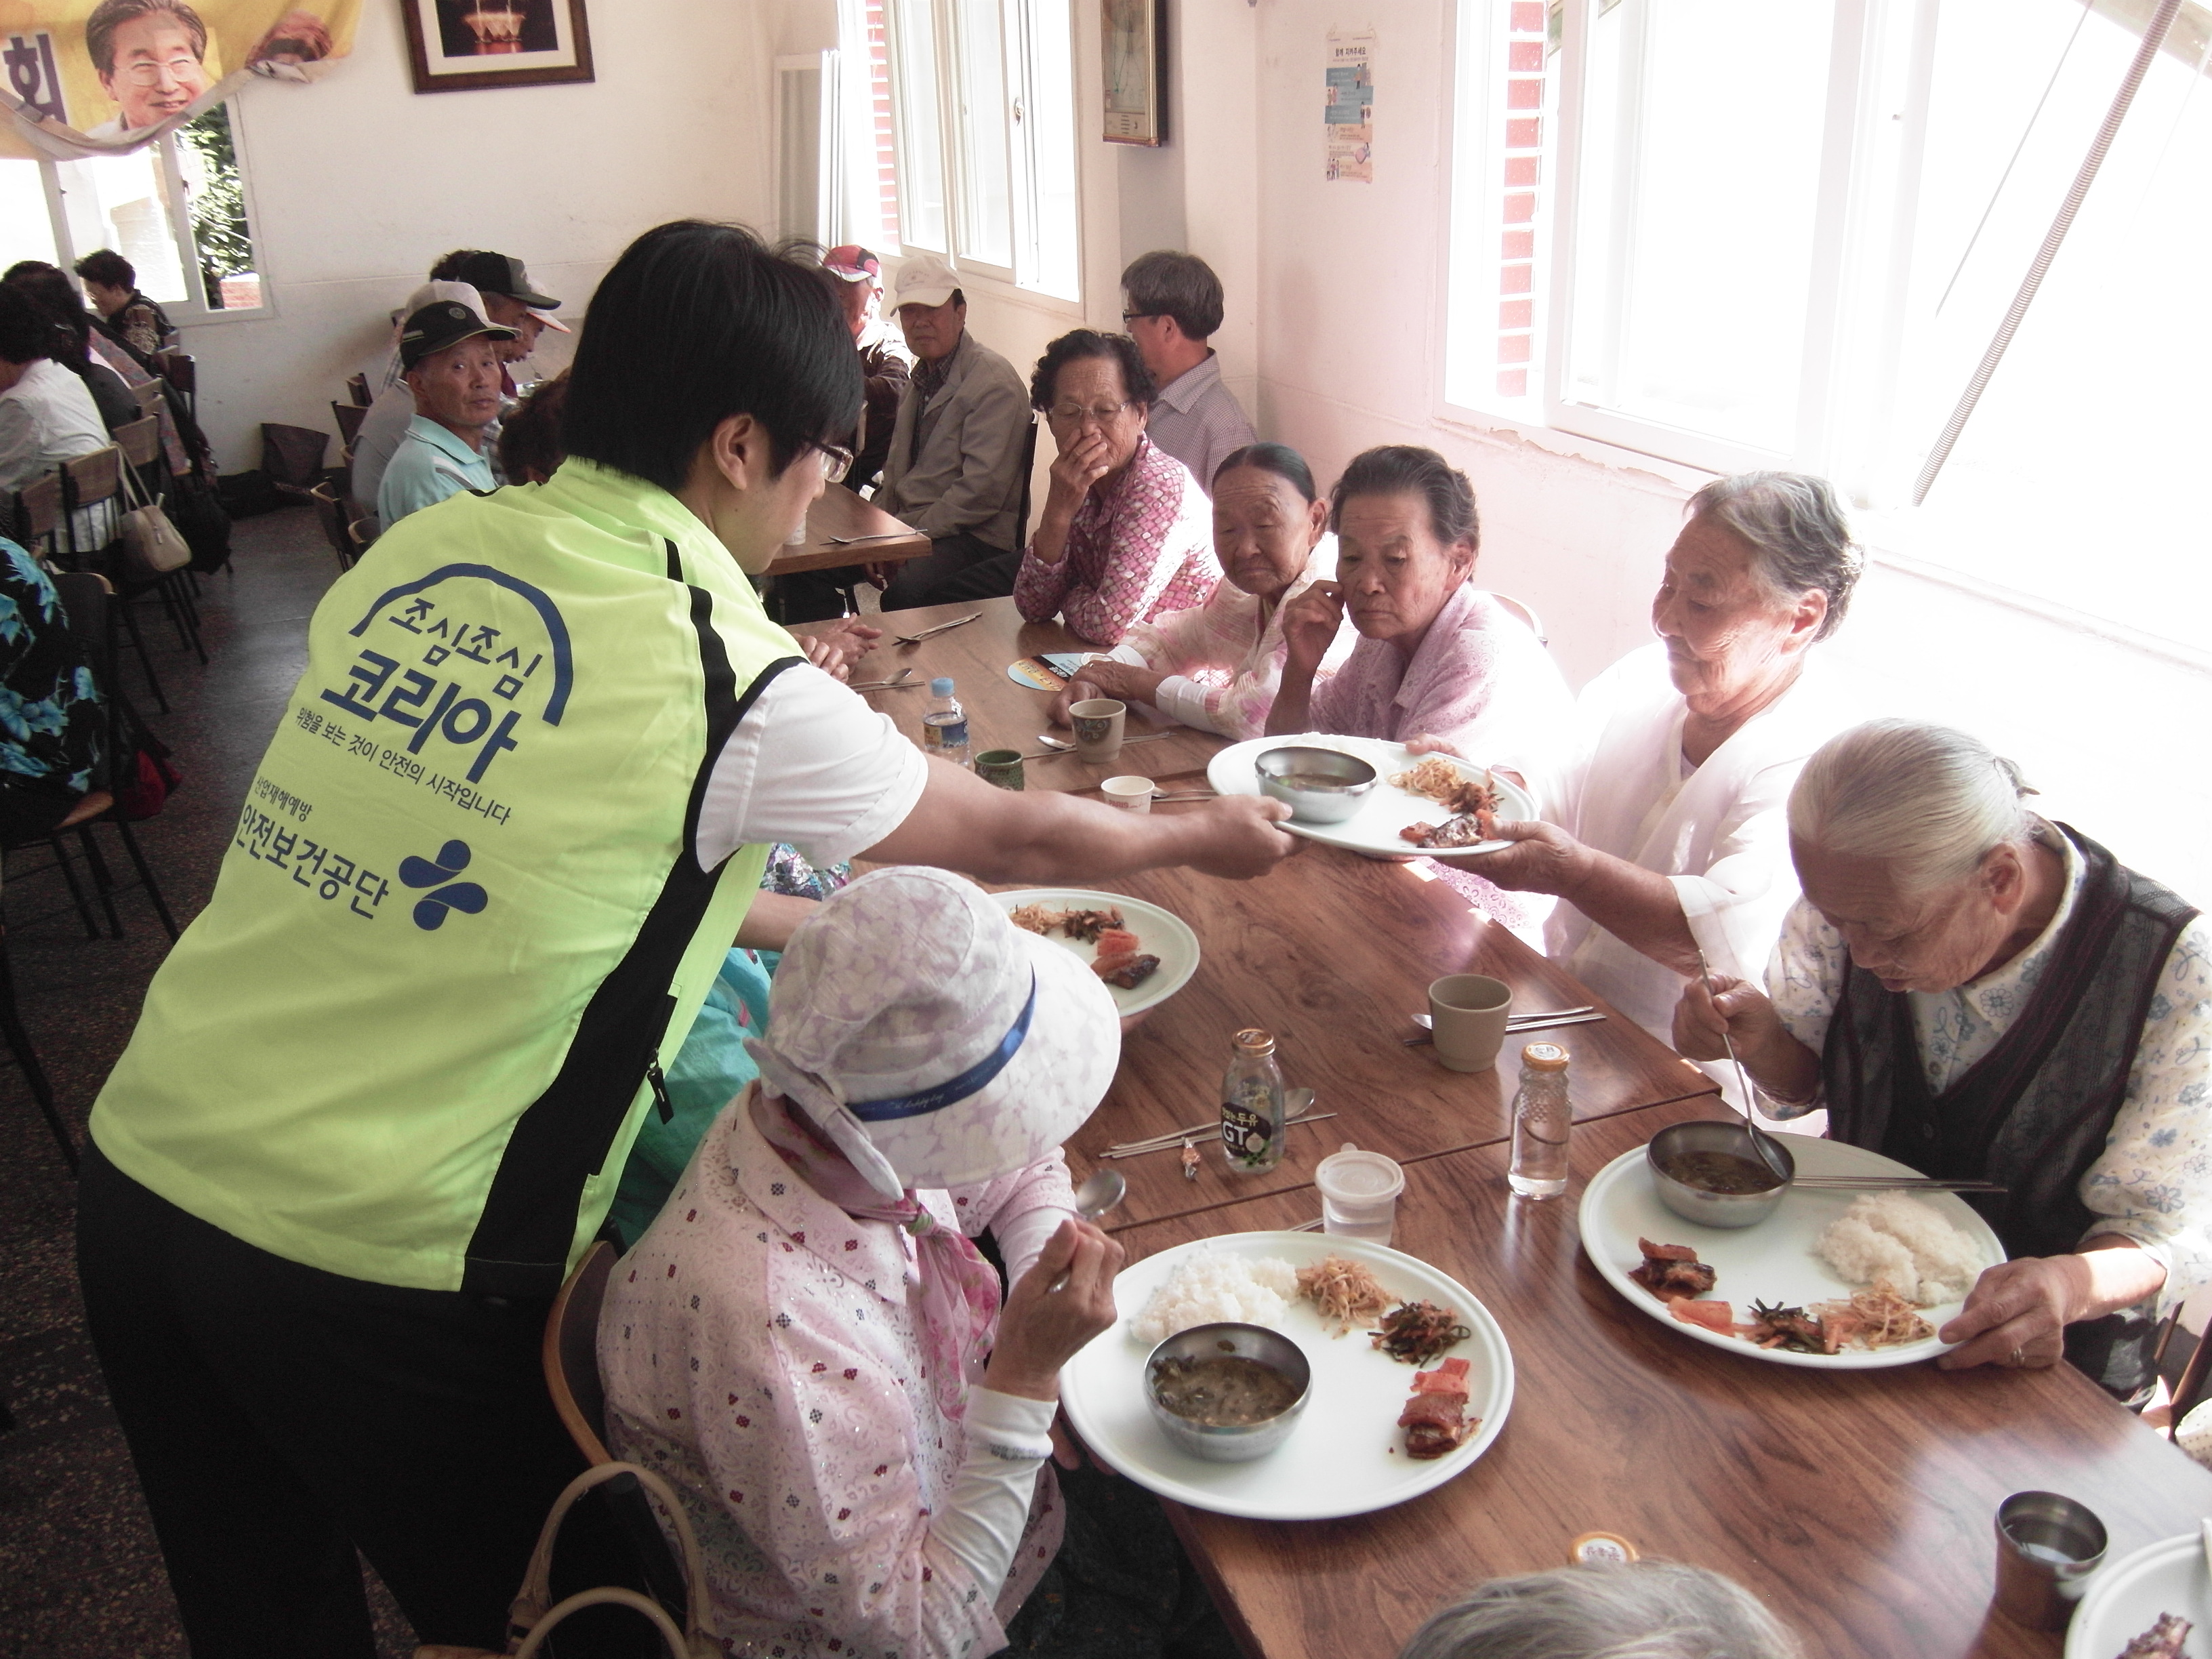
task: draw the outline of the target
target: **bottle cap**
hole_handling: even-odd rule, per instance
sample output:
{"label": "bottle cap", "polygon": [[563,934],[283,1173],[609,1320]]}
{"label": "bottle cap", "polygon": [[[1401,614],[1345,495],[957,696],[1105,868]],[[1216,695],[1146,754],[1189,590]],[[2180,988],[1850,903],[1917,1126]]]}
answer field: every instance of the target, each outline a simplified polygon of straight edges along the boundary
{"label": "bottle cap", "polygon": [[1570,1565],[1581,1566],[1634,1563],[1639,1559],[1639,1553],[1632,1543],[1620,1535],[1603,1531],[1593,1531],[1577,1536],[1570,1546]]}
{"label": "bottle cap", "polygon": [[1255,1056],[1265,1056],[1273,1054],[1275,1046],[1273,1036],[1266,1030],[1255,1028],[1238,1031],[1232,1039],[1233,1045],[1239,1052]]}
{"label": "bottle cap", "polygon": [[1568,1052],[1559,1046],[1547,1042],[1528,1044],[1523,1049],[1522,1060],[1524,1067],[1546,1071],[1565,1070],[1571,1060]]}
{"label": "bottle cap", "polygon": [[954,692],[955,682],[951,677],[937,677],[930,681],[930,690],[933,696],[951,696]]}

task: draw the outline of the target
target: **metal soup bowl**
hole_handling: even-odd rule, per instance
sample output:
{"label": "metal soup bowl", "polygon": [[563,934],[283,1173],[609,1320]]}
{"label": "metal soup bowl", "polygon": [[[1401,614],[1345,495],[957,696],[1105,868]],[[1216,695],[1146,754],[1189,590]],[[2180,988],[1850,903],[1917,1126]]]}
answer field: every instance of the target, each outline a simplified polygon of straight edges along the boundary
{"label": "metal soup bowl", "polygon": [[[1290,805],[1295,820],[1321,823],[1340,822],[1355,815],[1372,790],[1378,775],[1374,766],[1352,755],[1315,747],[1291,746],[1264,750],[1253,763],[1262,794]],[[1300,787],[1285,781],[1291,775],[1328,780],[1322,787]]]}
{"label": "metal soup bowl", "polygon": [[[1305,1355],[1293,1341],[1272,1329],[1244,1323],[1219,1322],[1198,1326],[1170,1336],[1155,1348],[1146,1364],[1146,1393],[1152,1416],[1170,1443],[1179,1450],[1210,1462],[1238,1462],[1257,1459],[1274,1450],[1289,1436],[1310,1396],[1310,1368]],[[1154,1382],[1158,1367],[1168,1358],[1202,1358],[1231,1356],[1255,1360],[1291,1379],[1299,1390],[1293,1403],[1276,1416],[1249,1425],[1206,1426],[1175,1413],[1161,1401]]]}
{"label": "metal soup bowl", "polygon": [[[1717,1152],[1735,1154],[1765,1171],[1765,1166],[1746,1127],[1741,1122],[1701,1121],[1674,1125],[1657,1133],[1646,1146],[1647,1162],[1657,1195],[1668,1210],[1688,1220],[1715,1228],[1747,1228],[1768,1218],[1790,1189],[1787,1180],[1752,1194],[1719,1194],[1683,1182],[1664,1172],[1662,1161],[1687,1152]],[[1781,1155],[1794,1180],[1794,1158],[1784,1146]]]}

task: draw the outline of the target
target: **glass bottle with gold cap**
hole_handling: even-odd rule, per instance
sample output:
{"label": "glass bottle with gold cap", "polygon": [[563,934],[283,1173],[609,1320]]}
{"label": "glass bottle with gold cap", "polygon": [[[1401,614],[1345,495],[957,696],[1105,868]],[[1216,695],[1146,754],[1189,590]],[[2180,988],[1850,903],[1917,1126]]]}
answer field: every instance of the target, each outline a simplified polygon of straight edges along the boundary
{"label": "glass bottle with gold cap", "polygon": [[1232,1040],[1234,1056],[1225,1075],[1222,1088],[1221,1135],[1224,1156],[1232,1171],[1261,1172],[1275,1169],[1282,1157],[1285,1113],[1284,1085],[1271,1034],[1261,1029],[1238,1030]]}
{"label": "glass bottle with gold cap", "polygon": [[1561,1046],[1540,1042],[1524,1047],[1521,1079],[1514,1104],[1512,1150],[1508,1183],[1515,1194],[1524,1198],[1547,1199],[1562,1195],[1567,1185],[1569,1142],[1572,1122],[1568,1083],[1569,1054]]}

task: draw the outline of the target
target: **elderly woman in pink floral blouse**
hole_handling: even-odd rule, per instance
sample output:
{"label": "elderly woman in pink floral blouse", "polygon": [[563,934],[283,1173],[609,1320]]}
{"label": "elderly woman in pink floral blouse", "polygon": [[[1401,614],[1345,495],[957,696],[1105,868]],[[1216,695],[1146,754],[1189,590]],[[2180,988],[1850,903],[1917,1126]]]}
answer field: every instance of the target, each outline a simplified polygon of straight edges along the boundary
{"label": "elderly woman in pink floral blouse", "polygon": [[[1302,456],[1285,445],[1263,442],[1245,446],[1225,457],[1212,483],[1213,548],[1225,577],[1205,604],[1135,624],[1113,652],[1086,665],[1054,704],[1052,718],[1065,726],[1070,703],[1100,696],[1152,706],[1169,720],[1240,740],[1261,734],[1288,651],[1282,634],[1285,606],[1313,584],[1334,574],[1335,544],[1327,527],[1328,510]],[[1322,666],[1328,672],[1350,648],[1354,635],[1343,633]]]}
{"label": "elderly woman in pink floral blouse", "polygon": [[1076,637],[1101,647],[1118,644],[1133,623],[1204,604],[1222,577],[1212,545],[1209,498],[1181,462],[1153,446],[1144,432],[1158,391],[1133,341],[1079,328],[1050,343],[1030,382],[1033,405],[1044,413],[1058,449],[1045,504],[1016,578],[1012,594],[1024,617],[1039,623],[1057,614]]}
{"label": "elderly woman in pink floral blouse", "polygon": [[[715,1637],[742,1653],[974,1656],[990,1654],[1059,1548],[1064,1521],[1049,1464],[1060,1367],[1115,1317],[1111,1286],[1121,1249],[1074,1214],[1060,1144],[1091,1114],[1118,1060],[1119,1028],[1109,994],[1072,954],[1012,925],[972,884],[930,868],[890,868],[868,874],[832,896],[794,934],[775,979],[768,1036],[748,1040],[762,1077],[722,1113],[653,1225],[616,1270],[599,1330],[610,1441],[617,1455],[656,1468],[679,1492],[705,1549]],[[970,1240],[988,1229],[1008,1266],[1008,1294]]]}

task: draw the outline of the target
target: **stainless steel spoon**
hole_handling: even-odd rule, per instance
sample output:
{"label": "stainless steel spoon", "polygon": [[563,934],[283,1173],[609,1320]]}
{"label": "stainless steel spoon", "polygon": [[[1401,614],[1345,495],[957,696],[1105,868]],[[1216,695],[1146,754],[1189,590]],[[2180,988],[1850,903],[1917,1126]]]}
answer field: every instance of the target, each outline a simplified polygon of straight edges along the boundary
{"label": "stainless steel spoon", "polygon": [[[1750,1139],[1771,1173],[1781,1182],[1791,1181],[1794,1172],[1784,1150],[1771,1135],[1759,1127],[1753,1115],[1753,1094],[1747,1073],[1737,1056],[1724,1018],[1721,1030],[1728,1058],[1736,1073],[1742,1094],[1742,1117]],[[1694,945],[1700,968],[1700,974],[1711,992],[1712,974],[1701,949]]]}
{"label": "stainless steel spoon", "polygon": [[[1076,1214],[1086,1220],[1093,1221],[1121,1205],[1128,1188],[1126,1177],[1117,1170],[1100,1169],[1086,1178],[1074,1192]],[[1064,1290],[1070,1275],[1063,1273],[1048,1288],[1048,1294]]]}

